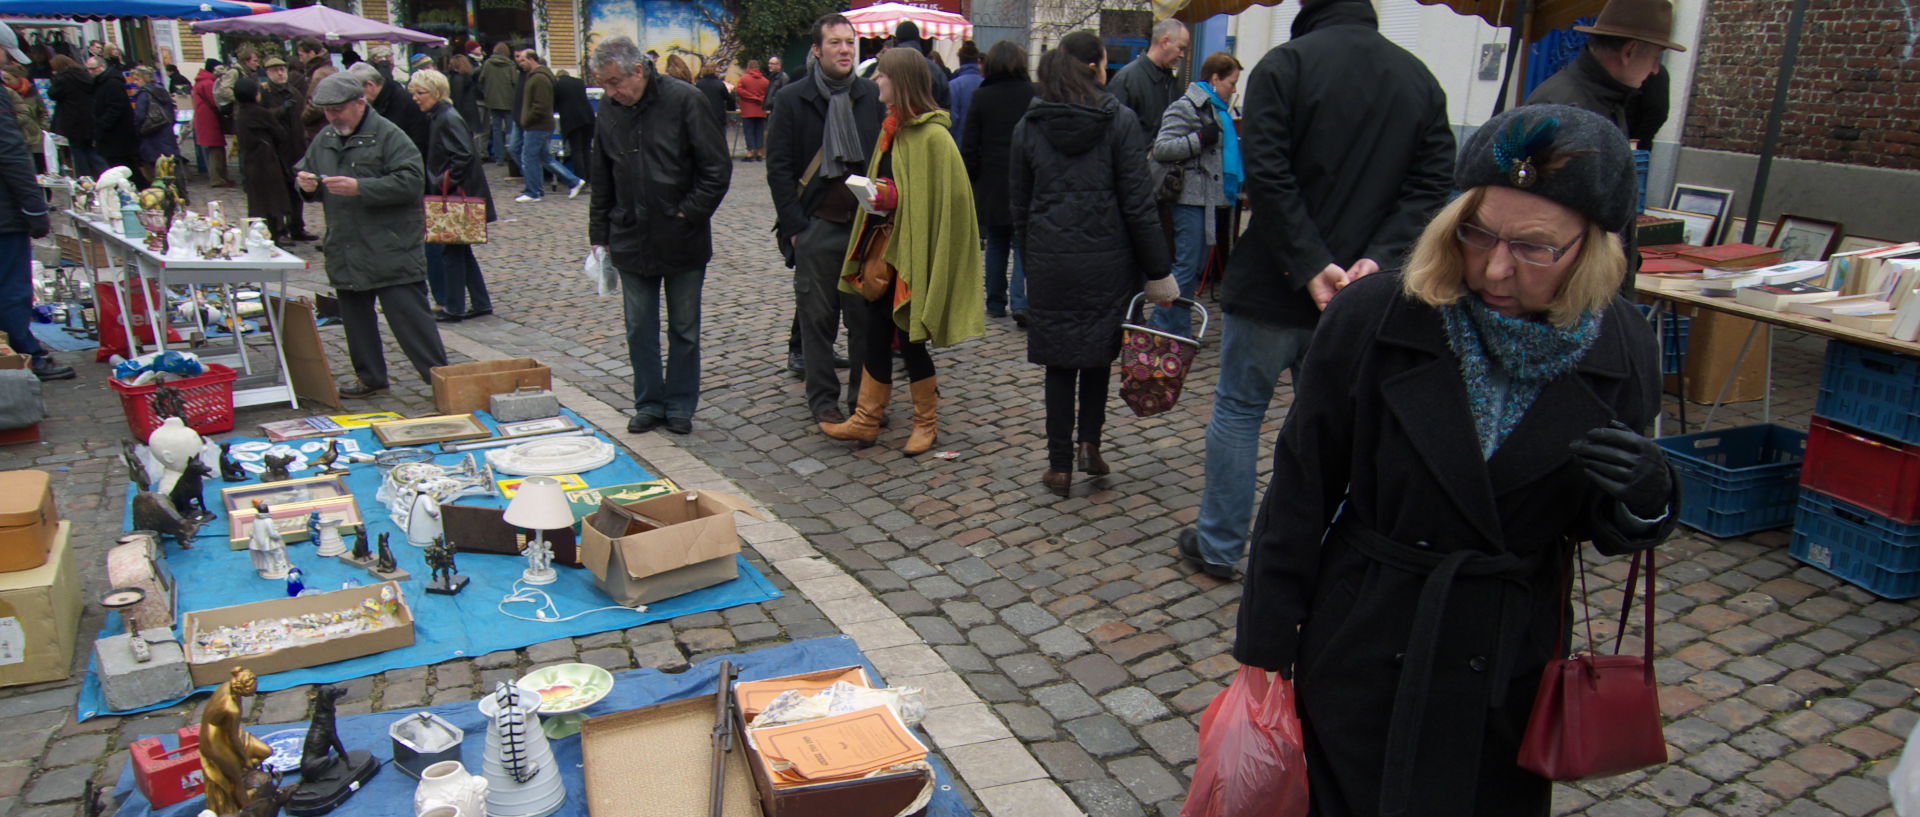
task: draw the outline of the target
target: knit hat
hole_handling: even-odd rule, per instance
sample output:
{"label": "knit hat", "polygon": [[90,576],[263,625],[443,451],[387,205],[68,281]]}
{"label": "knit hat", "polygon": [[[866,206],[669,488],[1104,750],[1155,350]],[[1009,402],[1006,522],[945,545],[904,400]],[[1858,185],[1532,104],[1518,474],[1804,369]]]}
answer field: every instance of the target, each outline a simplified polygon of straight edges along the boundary
{"label": "knit hat", "polygon": [[323,79],[312,93],[312,103],[318,106],[326,106],[343,104],[355,99],[362,99],[366,96],[364,86],[360,79],[349,72],[336,72]]}
{"label": "knit hat", "polygon": [[428,54],[421,53],[414,55],[411,59],[410,64],[413,70],[419,70],[427,67],[431,67],[432,59]]}
{"label": "knit hat", "polygon": [[223,65],[222,61],[216,58],[209,58],[205,60],[204,69],[209,72],[214,72]]}
{"label": "knit hat", "polygon": [[1621,232],[1631,219],[1638,194],[1632,156],[1624,136],[1612,121],[1582,109],[1564,105],[1528,105],[1504,112],[1488,121],[1470,137],[1455,167],[1454,184],[1460,191],[1486,186],[1505,186],[1545,197],[1582,214],[1610,232]]}

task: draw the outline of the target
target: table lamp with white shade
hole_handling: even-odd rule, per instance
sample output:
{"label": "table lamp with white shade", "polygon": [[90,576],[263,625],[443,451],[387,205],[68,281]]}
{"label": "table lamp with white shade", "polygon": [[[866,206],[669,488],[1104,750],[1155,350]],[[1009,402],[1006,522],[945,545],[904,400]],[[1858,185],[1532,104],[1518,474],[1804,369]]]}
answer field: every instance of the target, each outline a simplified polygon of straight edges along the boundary
{"label": "table lamp with white shade", "polygon": [[558,576],[551,566],[552,552],[544,537],[544,531],[571,527],[574,522],[572,510],[560,483],[552,477],[532,476],[523,480],[503,514],[504,522],[533,531],[534,537],[527,550],[528,567],[519,580],[532,585],[551,584]]}

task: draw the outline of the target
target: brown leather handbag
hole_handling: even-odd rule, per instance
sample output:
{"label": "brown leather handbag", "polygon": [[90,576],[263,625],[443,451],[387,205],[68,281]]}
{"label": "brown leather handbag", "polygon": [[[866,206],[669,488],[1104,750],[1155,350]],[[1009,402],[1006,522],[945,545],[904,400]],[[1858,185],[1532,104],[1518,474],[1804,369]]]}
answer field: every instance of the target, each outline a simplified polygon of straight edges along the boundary
{"label": "brown leather handbag", "polygon": [[858,269],[846,277],[855,285],[868,301],[877,301],[886,294],[896,275],[896,269],[885,258],[893,227],[890,221],[873,224],[871,217],[854,249],[853,257],[861,263]]}
{"label": "brown leather handbag", "polygon": [[[1654,639],[1654,552],[1649,549],[1632,554],[1614,655],[1590,653],[1555,659],[1546,666],[1517,760],[1519,766],[1552,781],[1575,781],[1616,775],[1667,761],[1652,655]],[[1643,655],[1618,655],[1633,603],[1636,580],[1645,581]],[[1563,610],[1556,656],[1565,656],[1567,629]],[[1586,604],[1584,563],[1581,559],[1582,604]],[[1589,616],[1588,648],[1595,646]],[[1569,574],[1575,566],[1570,558]]]}

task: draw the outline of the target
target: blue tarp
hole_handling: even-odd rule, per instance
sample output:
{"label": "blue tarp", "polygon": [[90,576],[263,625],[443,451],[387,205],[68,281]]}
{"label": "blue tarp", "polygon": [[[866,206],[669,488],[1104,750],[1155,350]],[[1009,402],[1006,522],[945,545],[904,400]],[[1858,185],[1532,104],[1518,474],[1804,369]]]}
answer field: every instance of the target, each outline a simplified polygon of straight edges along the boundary
{"label": "blue tarp", "polygon": [[[690,614],[767,601],[782,594],[743,558],[738,558],[738,579],[652,604],[644,614],[622,609],[596,612],[563,623],[517,620],[498,609],[526,565],[522,557],[492,554],[460,554],[456,568],[472,582],[457,596],[426,594],[423,583],[429,578],[422,549],[411,547],[374,497],[381,475],[374,465],[354,465],[346,479],[375,541],[380,532],[390,532],[390,546],[400,567],[413,573],[411,579],[400,583],[415,618],[415,642],[412,646],[339,662],[261,677],[260,690],[270,691],[308,684],[334,682],[405,667],[420,666],[563,638],[627,628]],[[219,503],[219,479],[211,476],[206,489],[209,507],[222,516],[204,527],[192,550],[182,550],[167,539],[167,561],[179,585],[179,610],[194,611],[283,597],[287,588],[283,581],[259,579],[253,572],[249,551],[228,549],[228,524]],[[583,568],[557,567],[559,581],[536,589],[549,594],[559,618],[613,604],[595,585],[592,574]],[[333,558],[316,557],[310,542],[289,545],[291,562],[302,569],[308,589],[334,590],[350,580],[366,586],[378,581],[367,571]],[[583,474],[589,486],[602,487],[655,479],[622,450],[613,463]],[[127,712],[109,711],[90,664],[79,702],[79,719],[105,714],[121,715],[172,705],[174,700]],[[509,612],[531,619],[536,617],[535,604],[506,604]],[[360,428],[348,434],[369,451],[376,447],[370,432]],[[506,499],[467,497],[456,503],[505,507]],[[125,632],[117,616],[110,613],[102,635]],[[439,455],[436,462],[457,462],[457,455]]]}
{"label": "blue tarp", "polygon": [[[391,760],[390,723],[423,710],[434,713],[466,732],[461,759],[469,771],[477,774],[483,760],[485,719],[471,701],[425,708],[340,717],[337,722],[342,742],[350,749],[364,749],[383,762],[382,768],[363,788],[333,814],[343,817],[411,817],[415,781],[384,761]],[[677,675],[644,668],[617,674],[613,693],[582,713],[591,718],[673,700],[713,694],[720,658],[713,658]],[[835,636],[786,644],[728,657],[741,669],[740,681],[770,678],[858,664],[866,665],[875,678],[881,677],[849,637]],[[574,736],[551,742],[567,788],[567,800],[554,817],[585,817],[587,812],[580,737]],[[203,807],[204,799],[197,796],[156,812],[134,788],[130,763],[121,774],[114,794],[122,803],[115,817],[192,817]],[[929,817],[964,817],[969,814],[958,793],[951,788],[949,771],[932,756],[939,782],[928,812]],[[289,725],[261,725],[248,730],[264,737]],[[172,734],[161,737],[168,748],[177,745]],[[649,813],[637,805],[632,814]],[[636,768],[645,769],[643,759],[636,761]]]}

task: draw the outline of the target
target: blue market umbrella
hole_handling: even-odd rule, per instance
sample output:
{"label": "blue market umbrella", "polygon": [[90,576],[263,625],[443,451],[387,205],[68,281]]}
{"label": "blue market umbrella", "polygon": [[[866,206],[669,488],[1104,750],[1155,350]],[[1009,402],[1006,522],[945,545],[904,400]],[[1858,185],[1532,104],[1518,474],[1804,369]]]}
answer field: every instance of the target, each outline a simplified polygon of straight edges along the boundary
{"label": "blue market umbrella", "polygon": [[0,15],[67,18],[84,20],[138,17],[169,19],[206,20],[245,16],[281,10],[278,6],[257,2],[241,2],[237,0],[0,0]]}

